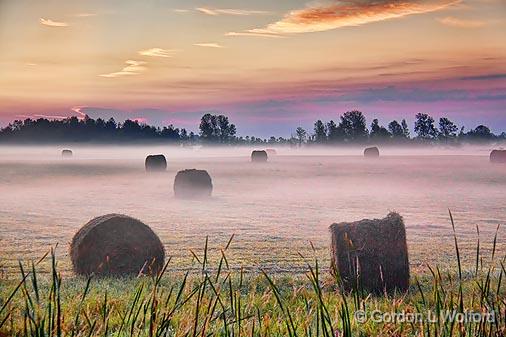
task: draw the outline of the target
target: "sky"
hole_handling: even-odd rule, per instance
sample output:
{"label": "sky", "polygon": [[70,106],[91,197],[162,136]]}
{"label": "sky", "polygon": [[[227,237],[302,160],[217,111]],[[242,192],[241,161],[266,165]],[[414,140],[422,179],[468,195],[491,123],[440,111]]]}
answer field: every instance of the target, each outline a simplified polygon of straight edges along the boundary
{"label": "sky", "polygon": [[362,110],[370,123],[374,117],[384,124],[392,120],[406,118],[411,125],[417,112],[429,113],[436,118],[446,116],[468,129],[484,123],[496,132],[506,131],[506,0],[348,0],[236,1],[212,0],[106,0],[66,1],[0,0],[0,127],[16,119],[45,117],[62,118],[70,116],[113,117],[119,121],[129,118],[156,125],[173,125],[195,131],[203,113],[221,113],[229,116],[241,135],[270,136],[289,136],[298,125],[311,130],[314,120],[338,120],[340,114],[350,110]]}

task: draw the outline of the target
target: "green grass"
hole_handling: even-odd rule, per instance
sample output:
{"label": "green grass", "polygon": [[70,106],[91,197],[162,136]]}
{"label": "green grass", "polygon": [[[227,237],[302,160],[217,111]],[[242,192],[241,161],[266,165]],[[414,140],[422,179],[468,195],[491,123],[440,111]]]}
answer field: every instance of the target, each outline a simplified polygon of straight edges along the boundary
{"label": "green grass", "polygon": [[[506,320],[505,257],[498,257],[495,249],[497,238],[496,233],[491,256],[483,256],[478,239],[474,256],[475,263],[469,268],[462,265],[458,241],[455,235],[455,262],[443,270],[437,266],[427,266],[428,273],[414,274],[409,292],[377,296],[361,292],[344,293],[339,285],[339,275],[330,275],[327,269],[322,270],[316,257],[305,256],[307,275],[271,275],[267,272],[248,273],[232,268],[227,257],[227,251],[232,243],[232,238],[222,250],[221,259],[209,261],[207,239],[202,252],[192,252],[194,263],[199,265],[199,272],[169,273],[165,269],[156,277],[124,278],[101,278],[61,277],[53,249],[38,261],[27,264],[19,263],[19,277],[0,280],[0,336],[232,336],[480,336],[503,336],[506,332]],[[375,313],[407,313],[425,315],[433,312],[432,321],[410,322],[376,322],[370,319],[361,324],[353,315],[360,309],[370,317]],[[485,322],[445,320],[438,314],[476,312],[489,315]],[[37,273],[38,264],[48,260],[51,264],[51,274]]]}

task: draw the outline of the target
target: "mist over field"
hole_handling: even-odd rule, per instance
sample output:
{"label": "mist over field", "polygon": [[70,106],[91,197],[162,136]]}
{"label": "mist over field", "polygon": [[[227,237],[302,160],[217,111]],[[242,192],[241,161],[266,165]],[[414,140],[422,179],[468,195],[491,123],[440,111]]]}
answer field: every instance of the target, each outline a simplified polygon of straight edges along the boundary
{"label": "mist over field", "polygon": [[[277,154],[264,164],[250,163],[251,148],[215,148],[151,146],[133,147],[93,146],[72,146],[74,157],[63,159],[60,154],[63,147],[52,146],[42,147],[9,146],[0,148],[0,265],[4,273],[14,273],[18,260],[37,259],[56,243],[60,267],[66,275],[72,274],[68,246],[75,232],[91,218],[108,213],[123,213],[137,218],[149,225],[160,237],[165,247],[167,256],[173,256],[172,269],[187,269],[193,266],[189,250],[201,250],[208,235],[212,257],[217,255],[233,233],[236,234],[229,254],[234,266],[256,271],[261,268],[276,272],[300,272],[305,270],[299,252],[306,256],[312,256],[311,241],[326,268],[330,262],[328,225],[337,222],[383,217],[390,211],[398,211],[405,218],[411,267],[416,270],[426,263],[448,263],[453,252],[453,241],[448,209],[453,213],[464,257],[470,262],[475,256],[466,253],[475,249],[478,225],[484,256],[490,248],[497,225],[506,223],[505,202],[506,166],[490,164],[488,157],[490,150],[487,146],[444,149],[382,147],[380,159],[365,159],[362,154],[363,148],[317,148],[311,149],[277,148]],[[213,197],[208,200],[178,200],[173,197],[173,181],[177,171],[188,168],[207,169],[213,180]],[[144,160],[147,154],[164,154],[168,162],[168,171],[160,173],[145,173]],[[499,257],[506,251],[506,242],[502,238],[498,243]],[[504,229],[500,229],[499,238],[504,237]]]}

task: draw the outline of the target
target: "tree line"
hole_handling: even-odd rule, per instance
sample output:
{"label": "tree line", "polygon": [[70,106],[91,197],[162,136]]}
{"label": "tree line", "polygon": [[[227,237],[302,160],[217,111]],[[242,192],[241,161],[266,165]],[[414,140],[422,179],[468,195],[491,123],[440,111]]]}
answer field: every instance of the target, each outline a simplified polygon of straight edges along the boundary
{"label": "tree line", "polygon": [[412,136],[406,120],[393,120],[385,126],[381,125],[377,119],[373,119],[368,129],[366,118],[363,113],[355,110],[344,113],[336,121],[332,120],[325,122],[317,119],[311,132],[301,127],[297,128],[289,138],[279,137],[261,138],[253,136],[237,136],[237,128],[225,115],[204,114],[201,119],[198,133],[189,132],[184,128],[178,128],[173,125],[157,127],[127,119],[120,124],[112,118],[105,120],[101,118],[94,119],[87,116],[81,119],[74,117],[52,120],[44,118],[34,119],[16,120],[0,130],[0,142],[29,143],[96,142],[100,143],[153,142],[173,143],[186,145],[203,144],[241,145],[254,144],[278,144],[296,146],[316,144],[323,145],[380,143],[405,144],[415,143],[436,144],[458,144],[464,142],[488,142],[506,140],[506,132],[496,136],[486,125],[480,125],[473,129],[467,131],[446,117],[442,117],[436,122],[432,116],[422,113],[416,115]]}
{"label": "tree line", "polygon": [[340,143],[406,143],[445,144],[449,145],[465,142],[489,142],[501,140],[506,140],[506,131],[496,136],[486,125],[480,125],[473,129],[466,131],[464,127],[459,127],[447,117],[441,117],[437,122],[430,114],[418,113],[415,117],[413,138],[405,118],[400,121],[393,120],[386,126],[380,125],[378,119],[373,119],[368,130],[366,119],[362,112],[356,110],[347,112],[340,116],[338,123],[331,120],[326,123],[319,120],[314,123],[313,133],[309,133],[301,127],[296,129],[293,137],[297,139],[298,144],[307,143],[325,144]]}

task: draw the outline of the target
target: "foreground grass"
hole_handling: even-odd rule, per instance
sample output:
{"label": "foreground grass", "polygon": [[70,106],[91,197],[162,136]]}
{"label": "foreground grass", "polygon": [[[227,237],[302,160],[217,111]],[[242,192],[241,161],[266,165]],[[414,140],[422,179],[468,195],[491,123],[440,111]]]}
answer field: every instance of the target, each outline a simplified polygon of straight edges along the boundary
{"label": "foreground grass", "polygon": [[37,262],[20,266],[20,275],[17,280],[5,280],[0,282],[0,336],[325,336],[502,336],[506,333],[505,258],[496,256],[495,245],[491,256],[481,256],[479,241],[476,250],[476,265],[472,268],[463,268],[456,238],[455,243],[455,266],[446,272],[436,267],[427,266],[428,273],[413,277],[411,288],[407,293],[375,296],[357,290],[348,294],[340,289],[338,275],[322,272],[316,258],[307,258],[307,276],[271,276],[263,272],[253,274],[231,269],[226,254],[231,241],[222,249],[222,258],[211,265],[207,255],[207,241],[202,253],[192,253],[200,268],[200,273],[171,274],[162,271],[157,277],[84,279],[78,277],[62,279],[53,250],[44,259],[51,259],[52,274],[43,276],[37,273]]}

